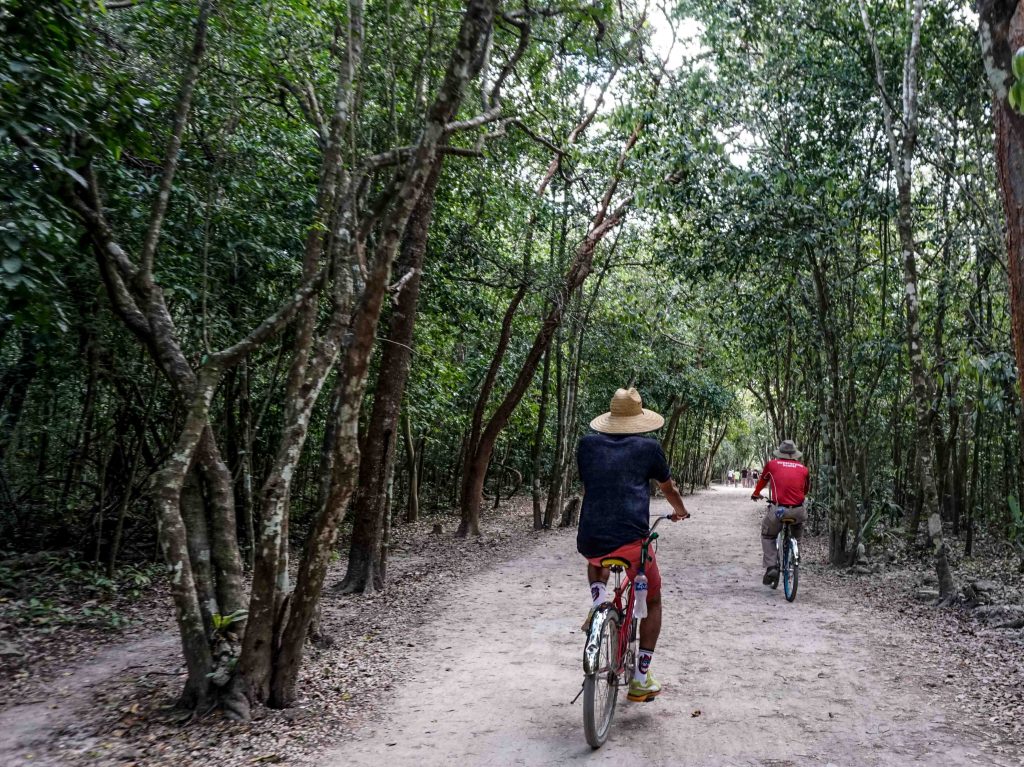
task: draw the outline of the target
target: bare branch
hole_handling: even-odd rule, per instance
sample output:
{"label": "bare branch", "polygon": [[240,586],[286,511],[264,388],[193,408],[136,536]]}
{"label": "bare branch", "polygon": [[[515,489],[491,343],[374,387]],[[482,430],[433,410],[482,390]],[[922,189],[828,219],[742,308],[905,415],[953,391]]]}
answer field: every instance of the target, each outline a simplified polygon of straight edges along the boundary
{"label": "bare branch", "polygon": [[392,298],[392,301],[397,302],[397,298],[401,291],[408,282],[411,279],[420,271],[414,268],[408,270],[400,279],[387,288],[388,292],[395,294]]}
{"label": "bare branch", "polygon": [[279,75],[277,79],[280,86],[286,90],[294,98],[307,121],[312,125],[317,132],[321,148],[326,145],[328,138],[328,127],[323,118],[311,84],[306,82],[305,87],[301,88],[283,75]]}
{"label": "bare branch", "polygon": [[178,165],[180,148],[202,59],[205,51],[209,18],[213,9],[213,0],[202,0],[196,24],[192,48],[182,79],[171,135],[166,149],[161,180],[140,254],[140,274],[145,281],[151,279],[155,252],[158,244],[172,189],[174,176]]}
{"label": "bare branch", "polygon": [[567,150],[560,147],[550,140],[538,134],[527,126],[523,121],[517,118],[512,118],[506,123],[520,129],[531,139],[547,148],[558,156],[565,154]]}
{"label": "bare branch", "polygon": [[444,131],[445,135],[449,135],[456,132],[474,129],[495,121],[501,117],[502,109],[500,104],[472,118],[466,120],[450,122],[445,126]]}
{"label": "bare branch", "polygon": [[[603,104],[607,92],[618,73],[618,65],[611,73],[607,80],[602,86],[592,107],[572,130],[566,139],[565,146],[568,147],[576,143],[580,136],[592,122]],[[552,159],[541,181],[535,189],[536,196],[541,197],[560,167],[564,149]]]}
{"label": "bare branch", "polygon": [[519,29],[519,41],[516,49],[506,62],[495,81],[488,98],[491,107],[499,107],[501,98],[501,88],[529,47],[531,30],[529,16],[522,18],[514,17],[509,14],[503,14],[503,20]]}
{"label": "bare branch", "polygon": [[[396,148],[367,158],[363,163],[364,173],[371,172],[383,168],[401,164],[408,161],[412,156],[417,147],[412,145]],[[442,146],[438,148],[439,153],[447,155],[478,158],[483,157],[483,153],[479,150],[459,147]]]}
{"label": "bare branch", "polygon": [[[627,157],[637,142],[642,129],[642,123],[638,122],[624,145],[617,162],[615,170],[609,182],[593,220],[592,226],[600,226],[605,220],[605,215],[617,190],[621,180],[621,176]],[[631,194],[626,202],[619,206],[621,210],[633,198]]]}
{"label": "bare branch", "polygon": [[285,328],[322,285],[327,275],[327,269],[324,268],[297,290],[293,296],[274,313],[268,317],[245,337],[229,347],[210,355],[204,366],[216,367],[223,371],[240,362],[242,359]]}

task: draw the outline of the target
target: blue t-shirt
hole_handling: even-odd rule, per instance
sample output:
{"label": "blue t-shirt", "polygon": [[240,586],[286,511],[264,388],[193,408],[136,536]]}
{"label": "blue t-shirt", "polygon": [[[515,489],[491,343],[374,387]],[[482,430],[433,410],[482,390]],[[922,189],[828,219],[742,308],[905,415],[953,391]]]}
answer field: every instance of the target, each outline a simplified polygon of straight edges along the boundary
{"label": "blue t-shirt", "polygon": [[652,438],[636,435],[612,435],[593,433],[580,438],[577,451],[577,461],[584,492],[577,537],[577,550],[587,558],[599,557],[646,536],[649,530],[650,479],[662,483],[670,479],[670,469],[660,443]]}

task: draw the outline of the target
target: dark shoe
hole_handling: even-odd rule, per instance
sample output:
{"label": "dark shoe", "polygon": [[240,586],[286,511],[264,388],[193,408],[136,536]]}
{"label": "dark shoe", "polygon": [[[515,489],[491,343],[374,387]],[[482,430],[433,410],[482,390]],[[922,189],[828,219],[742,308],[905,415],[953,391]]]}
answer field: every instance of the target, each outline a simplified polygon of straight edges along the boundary
{"label": "dark shoe", "polygon": [[780,572],[778,568],[768,568],[763,578],[762,583],[767,586],[776,587],[778,584]]}

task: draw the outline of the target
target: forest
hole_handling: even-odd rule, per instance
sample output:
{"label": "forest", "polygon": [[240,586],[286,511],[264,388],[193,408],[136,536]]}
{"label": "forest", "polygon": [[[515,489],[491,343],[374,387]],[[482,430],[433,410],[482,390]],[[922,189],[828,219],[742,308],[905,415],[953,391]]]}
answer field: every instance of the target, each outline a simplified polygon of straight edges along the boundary
{"label": "forest", "polygon": [[[154,610],[174,620],[184,672],[176,682],[179,706],[244,722],[263,709],[287,709],[304,700],[303,670],[326,609],[338,599],[379,599],[396,585],[389,565],[396,539],[424,523],[458,551],[493,533],[500,510],[521,504],[517,525],[541,542],[576,524],[581,500],[574,446],[617,388],[635,386],[667,423],[658,435],[681,490],[699,494],[720,485],[727,470],[761,466],[781,439],[795,439],[811,472],[810,533],[821,538],[823,571],[847,572],[868,560],[897,556],[930,574],[936,611],[956,610],[976,596],[968,571],[1019,582],[1024,560],[1024,11],[1008,0],[747,0],[0,0],[0,635],[5,649],[33,624],[101,619],[119,629],[101,594],[156,589]],[[98,584],[99,606],[83,614],[77,585],[62,586],[70,601],[44,594],[54,578]]]}

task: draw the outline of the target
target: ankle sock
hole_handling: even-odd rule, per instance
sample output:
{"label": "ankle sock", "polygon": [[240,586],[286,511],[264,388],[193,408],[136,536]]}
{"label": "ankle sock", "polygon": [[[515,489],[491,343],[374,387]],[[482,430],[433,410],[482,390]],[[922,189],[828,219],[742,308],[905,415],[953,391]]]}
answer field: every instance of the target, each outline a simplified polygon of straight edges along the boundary
{"label": "ankle sock", "polygon": [[646,681],[647,676],[653,656],[654,650],[646,650],[641,648],[638,652],[636,662],[636,667],[634,673],[634,680],[638,682],[642,682]]}
{"label": "ankle sock", "polygon": [[596,607],[608,601],[608,597],[607,584],[599,581],[590,583],[591,594],[593,602],[593,606]]}

